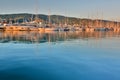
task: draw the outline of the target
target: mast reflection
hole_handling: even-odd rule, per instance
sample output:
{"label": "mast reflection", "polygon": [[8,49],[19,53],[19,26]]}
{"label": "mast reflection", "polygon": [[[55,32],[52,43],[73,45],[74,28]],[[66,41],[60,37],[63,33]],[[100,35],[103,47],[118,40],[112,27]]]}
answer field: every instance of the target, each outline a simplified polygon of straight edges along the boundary
{"label": "mast reflection", "polygon": [[53,42],[62,41],[70,40],[79,39],[99,39],[111,37],[118,37],[120,36],[120,32],[111,32],[113,31],[105,32],[48,32],[44,33],[36,31],[0,31],[0,43],[7,43],[11,42],[16,43],[27,43],[29,44],[38,42],[37,43]]}

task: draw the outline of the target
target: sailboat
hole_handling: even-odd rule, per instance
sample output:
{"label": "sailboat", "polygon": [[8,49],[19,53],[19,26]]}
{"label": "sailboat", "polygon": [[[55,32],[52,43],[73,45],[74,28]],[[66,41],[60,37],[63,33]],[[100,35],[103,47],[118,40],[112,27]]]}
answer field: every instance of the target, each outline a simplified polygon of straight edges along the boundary
{"label": "sailboat", "polygon": [[45,26],[45,32],[50,31],[58,31],[58,28],[57,27],[52,25],[51,22],[51,18],[50,11],[49,9],[48,21],[49,21],[47,26]]}
{"label": "sailboat", "polygon": [[3,30],[4,28],[4,27],[0,21],[0,30]]}

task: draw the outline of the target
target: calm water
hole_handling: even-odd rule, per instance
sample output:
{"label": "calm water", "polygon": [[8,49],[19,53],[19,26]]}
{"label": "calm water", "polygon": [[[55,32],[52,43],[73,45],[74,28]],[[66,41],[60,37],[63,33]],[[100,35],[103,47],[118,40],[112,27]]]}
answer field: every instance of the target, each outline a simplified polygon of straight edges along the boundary
{"label": "calm water", "polygon": [[118,32],[51,32],[47,33],[33,32],[0,32],[0,80],[120,80],[120,33]]}

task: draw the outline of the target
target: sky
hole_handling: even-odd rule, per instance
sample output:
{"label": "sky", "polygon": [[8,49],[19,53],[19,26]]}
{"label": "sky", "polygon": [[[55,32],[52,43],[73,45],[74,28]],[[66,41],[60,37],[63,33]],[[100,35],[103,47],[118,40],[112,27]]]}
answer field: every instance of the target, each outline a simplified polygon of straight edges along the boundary
{"label": "sky", "polygon": [[73,17],[88,18],[92,18],[109,19],[120,20],[120,0],[0,0],[0,14],[4,14],[21,13],[30,13],[47,14],[52,14],[63,15]]}

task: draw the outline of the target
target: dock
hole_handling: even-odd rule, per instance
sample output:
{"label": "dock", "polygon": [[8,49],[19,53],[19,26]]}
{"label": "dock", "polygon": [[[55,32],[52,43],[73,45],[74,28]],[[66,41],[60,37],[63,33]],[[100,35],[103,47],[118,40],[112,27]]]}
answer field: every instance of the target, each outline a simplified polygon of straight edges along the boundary
{"label": "dock", "polygon": [[96,28],[92,27],[87,27],[85,28],[86,27],[82,28],[81,27],[76,29],[77,28],[72,28],[72,29],[68,27],[67,28],[67,30],[66,29],[66,28],[60,27],[62,28],[56,28],[58,27],[54,28],[45,28],[41,27],[27,26],[7,26],[3,27],[0,27],[0,31],[38,31],[45,32],[50,31],[83,31],[88,32],[101,31],[109,31],[120,32],[120,28],[118,27],[107,28],[103,27]]}

